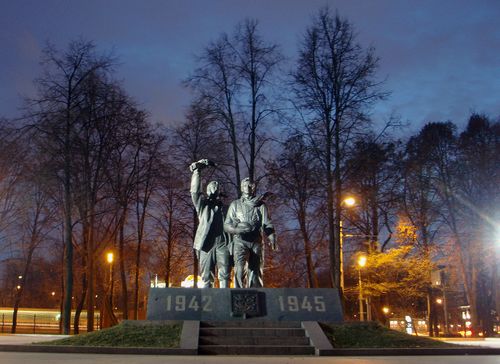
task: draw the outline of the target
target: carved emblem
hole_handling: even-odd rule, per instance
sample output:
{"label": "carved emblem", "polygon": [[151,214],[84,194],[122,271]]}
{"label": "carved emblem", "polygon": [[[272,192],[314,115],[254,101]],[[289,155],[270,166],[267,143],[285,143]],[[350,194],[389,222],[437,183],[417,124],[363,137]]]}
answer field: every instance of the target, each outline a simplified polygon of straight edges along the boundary
{"label": "carved emblem", "polygon": [[231,291],[231,306],[232,316],[240,316],[244,317],[251,316],[259,316],[261,312],[259,302],[258,295],[258,291],[244,290],[246,291]]}

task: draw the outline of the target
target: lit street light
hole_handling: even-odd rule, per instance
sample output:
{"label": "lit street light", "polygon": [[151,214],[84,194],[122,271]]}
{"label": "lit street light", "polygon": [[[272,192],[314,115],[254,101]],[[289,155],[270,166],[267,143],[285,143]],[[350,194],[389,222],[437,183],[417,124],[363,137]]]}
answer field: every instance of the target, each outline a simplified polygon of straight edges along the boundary
{"label": "lit street light", "polygon": [[353,197],[348,197],[344,199],[343,202],[346,206],[351,207],[355,205],[356,201]]}
{"label": "lit street light", "polygon": [[106,259],[109,264],[110,268],[109,275],[109,282],[110,294],[109,301],[110,307],[113,307],[113,266],[114,256],[113,252],[108,252],[106,255]]}
{"label": "lit street light", "polygon": [[367,257],[364,255],[360,255],[357,262],[358,264],[358,274],[359,282],[358,280],[359,290],[359,307],[360,321],[365,321],[364,317],[363,302],[362,282],[361,273],[361,269],[365,266],[367,261]]}
{"label": "lit street light", "polygon": [[[340,267],[340,283],[341,291],[344,292],[344,267],[343,246],[343,241],[345,236],[343,230],[343,223],[342,219],[340,219],[339,234],[340,256],[339,255]],[[356,201],[353,197],[347,197],[342,201],[341,205],[344,205],[348,207],[351,207],[355,205]]]}

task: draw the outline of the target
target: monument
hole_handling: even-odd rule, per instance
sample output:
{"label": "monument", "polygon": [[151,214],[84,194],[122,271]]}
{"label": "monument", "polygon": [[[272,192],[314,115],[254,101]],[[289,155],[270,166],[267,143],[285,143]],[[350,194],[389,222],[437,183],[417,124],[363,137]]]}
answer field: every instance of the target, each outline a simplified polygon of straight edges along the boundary
{"label": "monument", "polygon": [[[271,249],[278,250],[276,234],[263,196],[256,196],[256,184],[248,178],[241,180],[241,198],[234,199],[224,217],[225,208],[219,198],[220,187],[218,181],[212,181],[207,184],[206,195],[202,194],[200,173],[203,169],[215,165],[206,158],[191,164],[191,195],[199,220],[193,246],[199,254],[201,276],[206,288],[150,288],[147,311],[147,320],[183,320],[216,321],[251,320],[284,321],[313,321],[342,322],[341,304],[338,290],[329,288],[264,288],[262,278],[262,253],[264,237],[268,238]],[[229,288],[230,265],[229,252],[233,255],[235,274],[235,288]],[[216,267],[220,288],[213,290]]]}

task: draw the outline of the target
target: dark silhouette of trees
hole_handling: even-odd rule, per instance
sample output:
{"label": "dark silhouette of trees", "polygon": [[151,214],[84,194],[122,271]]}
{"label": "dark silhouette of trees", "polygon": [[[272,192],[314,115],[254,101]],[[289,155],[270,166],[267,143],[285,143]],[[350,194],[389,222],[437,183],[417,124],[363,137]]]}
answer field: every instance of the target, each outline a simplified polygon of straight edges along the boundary
{"label": "dark silhouette of trees", "polygon": [[[345,184],[357,198],[355,215],[348,214],[346,220],[354,227],[366,244],[367,251],[374,251],[379,250],[383,251],[392,238],[392,232],[400,196],[400,154],[397,143],[389,141],[377,141],[375,135],[363,137],[355,142],[350,151],[346,164],[346,180]],[[381,243],[379,238],[381,232],[389,233]]]}
{"label": "dark silhouette of trees", "polygon": [[[313,259],[313,252],[318,253],[318,244],[322,239],[323,221],[324,215],[320,213],[322,205],[319,180],[318,166],[301,136],[295,136],[288,139],[283,146],[283,153],[274,161],[267,165],[269,172],[269,183],[282,202],[283,209],[279,209],[281,214],[285,214],[287,209],[291,211],[291,218],[298,223],[299,236],[303,242],[303,253],[306,264],[307,287],[318,287],[318,280]],[[288,248],[284,249],[283,255],[287,253]],[[287,228],[293,229],[293,225]]]}
{"label": "dark silhouette of trees", "polygon": [[258,21],[248,19],[238,25],[232,36],[223,33],[218,40],[210,44],[203,52],[198,61],[200,65],[186,82],[194,91],[199,102],[207,105],[206,111],[210,113],[212,119],[223,127],[227,134],[223,140],[230,144],[234,175],[231,180],[237,194],[240,194],[239,186],[243,172],[241,166],[243,160],[249,177],[256,180],[259,176],[257,172],[257,164],[262,150],[268,138],[269,130],[267,122],[276,113],[276,108],[273,104],[270,89],[273,77],[282,59],[277,45],[266,43],[258,33]]}
{"label": "dark silhouette of trees", "polygon": [[38,92],[37,97],[29,102],[29,114],[32,124],[33,130],[40,134],[40,147],[50,157],[53,175],[57,178],[63,191],[63,195],[65,267],[65,294],[63,310],[63,330],[66,335],[70,330],[70,318],[73,287],[73,244],[72,240],[73,220],[72,214],[74,181],[72,178],[75,168],[73,161],[74,142],[80,126],[84,124],[82,105],[85,100],[85,90],[87,81],[92,77],[109,72],[113,60],[108,56],[98,54],[93,43],[79,40],[71,43],[66,51],[59,51],[50,45],[45,49],[42,63],[44,70],[42,77],[36,80]]}
{"label": "dark silhouette of trees", "polygon": [[356,42],[352,23],[336,14],[333,16],[328,8],[323,8],[315,17],[303,36],[296,68],[293,73],[293,87],[296,98],[296,106],[302,111],[305,122],[303,130],[316,157],[320,161],[326,198],[331,282],[333,287],[340,287],[340,221],[344,188],[343,183],[343,173],[347,147],[355,134],[362,127],[367,125],[366,111],[372,104],[387,95],[379,90],[380,83],[374,80],[378,62],[371,47],[366,52]]}

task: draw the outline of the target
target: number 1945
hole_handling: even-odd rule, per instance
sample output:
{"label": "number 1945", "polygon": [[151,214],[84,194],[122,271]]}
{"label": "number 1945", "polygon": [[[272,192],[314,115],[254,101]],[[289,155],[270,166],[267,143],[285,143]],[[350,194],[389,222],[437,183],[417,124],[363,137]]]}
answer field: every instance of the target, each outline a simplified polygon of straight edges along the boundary
{"label": "number 1945", "polygon": [[320,312],[325,312],[326,308],[323,296],[313,296],[312,299],[307,296],[302,297],[294,296],[279,296],[278,301],[279,299],[280,310],[282,311],[297,312],[301,310],[313,311]]}

